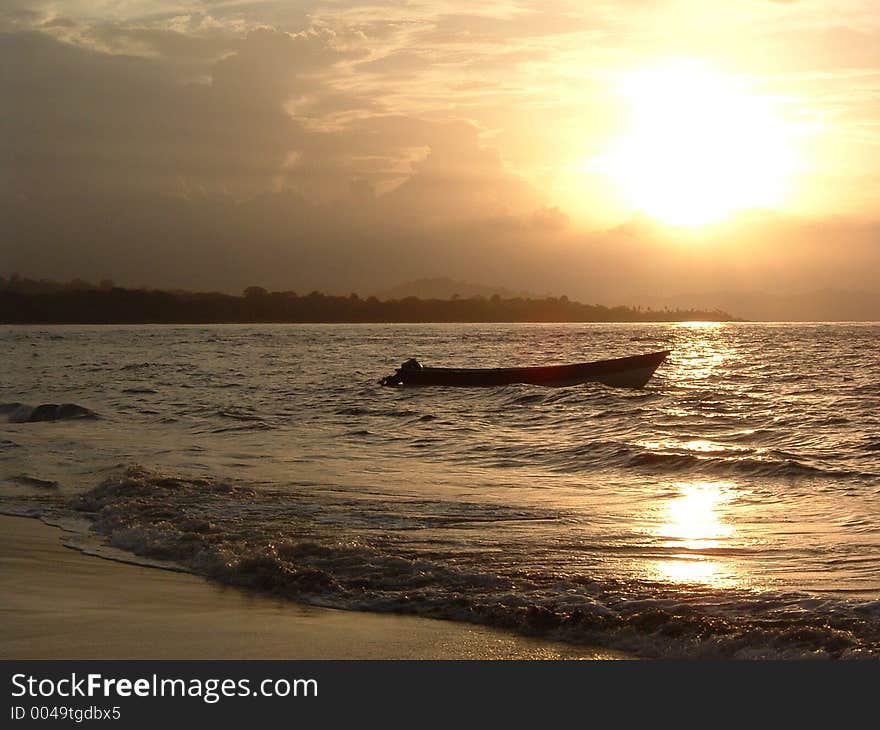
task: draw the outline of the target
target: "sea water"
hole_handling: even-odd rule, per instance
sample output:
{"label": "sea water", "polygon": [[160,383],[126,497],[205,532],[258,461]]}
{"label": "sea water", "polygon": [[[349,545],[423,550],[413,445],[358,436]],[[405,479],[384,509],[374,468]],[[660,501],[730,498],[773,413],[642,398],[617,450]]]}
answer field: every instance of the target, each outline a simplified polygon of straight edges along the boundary
{"label": "sea water", "polygon": [[[647,657],[880,657],[880,324],[693,324],[518,324],[122,326],[0,327],[4,361],[0,378],[0,510],[37,516],[75,531],[73,541],[88,552],[184,570],[244,588],[320,605],[359,610],[402,612],[492,625],[527,634],[630,651]],[[496,389],[383,388],[376,381],[413,355],[427,365],[485,367],[577,362],[672,349],[646,389],[630,390],[589,385],[557,389],[515,385]],[[28,422],[29,409],[48,403],[74,403],[57,420]]]}

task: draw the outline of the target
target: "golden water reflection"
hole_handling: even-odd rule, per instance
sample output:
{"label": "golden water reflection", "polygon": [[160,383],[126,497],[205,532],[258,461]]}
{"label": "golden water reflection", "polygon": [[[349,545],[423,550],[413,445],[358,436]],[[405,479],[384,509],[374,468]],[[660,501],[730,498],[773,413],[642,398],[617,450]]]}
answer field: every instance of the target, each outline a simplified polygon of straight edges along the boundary
{"label": "golden water reflection", "polygon": [[678,326],[686,328],[707,329],[716,329],[722,326],[723,323],[715,321],[692,320],[694,321],[685,321],[678,323]]}
{"label": "golden water reflection", "polygon": [[712,453],[718,453],[730,450],[730,448],[705,439],[695,439],[687,441],[682,441],[674,439],[666,439],[661,441],[655,440],[651,440],[635,441],[636,445],[652,451],[678,449],[689,452]]}
{"label": "golden water reflection", "polygon": [[[676,492],[652,515],[654,526],[652,533],[664,555],[651,566],[656,579],[678,583],[699,583],[728,587],[739,583],[734,561],[724,549],[732,546],[736,533],[731,517],[731,503],[739,492],[736,483],[724,481],[689,481],[675,484]],[[674,364],[669,373],[671,379],[688,388],[701,388],[701,382],[712,378],[735,354],[731,346],[728,325],[716,322],[688,322],[680,324],[676,341]],[[701,459],[737,449],[705,438],[668,439],[640,442],[651,451],[692,454]],[[697,413],[702,417],[711,417],[714,413],[701,410],[701,403],[696,403],[691,407],[677,412],[669,411],[672,416],[690,417]]]}
{"label": "golden water reflection", "polygon": [[678,325],[673,360],[675,369],[690,382],[698,381],[711,377],[713,373],[727,361],[731,355],[728,339],[728,331],[724,323],[712,322],[683,322]]}
{"label": "golden water reflection", "polygon": [[664,507],[661,513],[661,523],[655,528],[654,533],[663,549],[671,553],[670,557],[656,562],[657,577],[663,580],[681,583],[698,582],[728,587],[738,582],[732,563],[717,559],[717,553],[729,546],[736,533],[735,527],[728,521],[727,505],[736,496],[736,486],[733,482],[701,481],[676,484],[677,492]]}

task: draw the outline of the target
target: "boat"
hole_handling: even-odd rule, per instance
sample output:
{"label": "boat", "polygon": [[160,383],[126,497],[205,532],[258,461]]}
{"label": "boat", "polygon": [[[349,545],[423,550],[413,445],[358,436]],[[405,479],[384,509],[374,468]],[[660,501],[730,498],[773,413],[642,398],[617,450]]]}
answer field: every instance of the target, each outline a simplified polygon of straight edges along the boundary
{"label": "boat", "polygon": [[557,365],[504,368],[459,368],[425,367],[415,359],[406,360],[395,373],[380,379],[380,384],[387,386],[440,386],[463,387],[492,387],[521,384],[555,387],[562,387],[594,382],[616,387],[643,388],[655,371],[672,351],[665,350],[639,355],[581,363]]}

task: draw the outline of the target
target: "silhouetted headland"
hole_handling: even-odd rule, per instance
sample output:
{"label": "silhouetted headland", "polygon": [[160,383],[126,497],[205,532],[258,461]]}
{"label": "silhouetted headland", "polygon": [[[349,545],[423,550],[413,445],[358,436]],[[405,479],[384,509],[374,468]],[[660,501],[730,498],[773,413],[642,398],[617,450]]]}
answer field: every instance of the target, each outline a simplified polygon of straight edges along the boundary
{"label": "silhouetted headland", "polygon": [[197,292],[123,288],[106,281],[97,286],[78,280],[67,283],[31,280],[13,275],[8,279],[0,278],[0,324],[122,324],[155,323],[184,324],[243,323],[516,322],[618,322],[735,321],[734,317],[720,310],[674,309],[654,310],[650,308],[586,304],[570,300],[565,296],[540,298],[504,298],[500,296],[441,299],[422,299],[414,297],[385,300],[357,295],[337,296],[314,291],[303,296],[291,291],[271,292],[256,286],[248,287],[240,297],[216,292]]}

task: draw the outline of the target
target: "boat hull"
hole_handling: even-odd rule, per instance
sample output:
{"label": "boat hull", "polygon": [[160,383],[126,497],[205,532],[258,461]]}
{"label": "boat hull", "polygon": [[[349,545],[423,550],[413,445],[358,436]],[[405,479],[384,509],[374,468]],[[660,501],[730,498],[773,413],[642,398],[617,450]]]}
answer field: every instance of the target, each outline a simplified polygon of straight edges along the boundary
{"label": "boat hull", "polygon": [[552,387],[563,387],[592,382],[596,382],[615,387],[641,388],[648,382],[656,369],[665,359],[671,351],[662,351],[647,354],[576,364],[515,368],[492,368],[486,369],[422,367],[402,368],[393,376],[383,379],[383,384],[410,387],[442,386],[451,387],[496,387],[515,384],[525,384]]}

